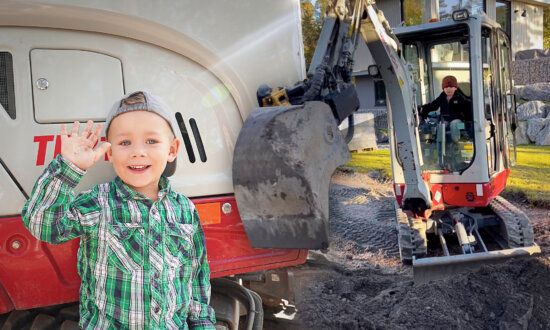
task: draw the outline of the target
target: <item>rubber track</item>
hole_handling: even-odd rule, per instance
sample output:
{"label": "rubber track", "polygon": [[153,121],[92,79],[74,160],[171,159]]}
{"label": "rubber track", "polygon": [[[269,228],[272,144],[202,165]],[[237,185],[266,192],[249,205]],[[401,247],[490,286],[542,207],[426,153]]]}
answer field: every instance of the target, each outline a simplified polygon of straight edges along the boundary
{"label": "rubber track", "polygon": [[420,258],[424,257],[427,253],[427,243],[425,225],[421,219],[409,218],[400,208],[396,208],[396,223],[398,235],[398,242],[401,260],[405,264],[412,264],[413,257]]}
{"label": "rubber track", "polygon": [[79,314],[78,307],[78,303],[72,303],[26,310],[18,310],[3,314],[0,315],[0,330],[49,330],[53,329],[66,330],[76,330],[80,329],[78,325]]}
{"label": "rubber track", "polygon": [[503,222],[505,230],[505,238],[506,238],[510,248],[533,246],[534,242],[534,235],[533,228],[526,214],[505,199],[499,196],[497,196],[490,204],[489,206]]}

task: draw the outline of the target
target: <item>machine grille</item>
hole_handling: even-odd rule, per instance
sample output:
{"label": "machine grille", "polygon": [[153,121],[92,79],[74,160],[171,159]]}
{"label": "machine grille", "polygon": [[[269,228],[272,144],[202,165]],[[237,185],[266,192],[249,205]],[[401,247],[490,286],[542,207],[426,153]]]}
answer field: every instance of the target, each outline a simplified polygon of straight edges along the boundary
{"label": "machine grille", "polygon": [[13,66],[12,57],[11,53],[7,52],[0,52],[0,103],[7,112],[12,119],[16,119],[15,98],[14,91],[13,70]]}

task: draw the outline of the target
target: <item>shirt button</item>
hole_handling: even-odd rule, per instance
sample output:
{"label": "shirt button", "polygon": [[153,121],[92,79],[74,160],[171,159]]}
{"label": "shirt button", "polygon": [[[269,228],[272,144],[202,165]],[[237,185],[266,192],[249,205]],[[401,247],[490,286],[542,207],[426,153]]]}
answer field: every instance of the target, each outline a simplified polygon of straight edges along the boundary
{"label": "shirt button", "polygon": [[122,233],[122,236],[127,236],[128,235],[128,231],[124,230]]}
{"label": "shirt button", "polygon": [[158,246],[159,245],[159,241],[157,240],[156,240],[152,243],[156,246]]}
{"label": "shirt button", "polygon": [[155,307],[154,309],[154,313],[159,313],[160,309],[160,307]]}
{"label": "shirt button", "polygon": [[158,272],[154,274],[154,276],[157,280],[158,279],[160,275],[159,274]]}

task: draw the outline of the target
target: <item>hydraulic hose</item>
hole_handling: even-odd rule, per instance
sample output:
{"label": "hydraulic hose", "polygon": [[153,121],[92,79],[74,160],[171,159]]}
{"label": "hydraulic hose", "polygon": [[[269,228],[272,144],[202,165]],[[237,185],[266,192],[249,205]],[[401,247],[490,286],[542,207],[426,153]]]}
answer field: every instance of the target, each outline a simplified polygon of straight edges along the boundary
{"label": "hydraulic hose", "polygon": [[345,142],[348,144],[352,139],[354,135],[354,116],[353,114],[349,116],[348,117],[348,130],[345,138]]}
{"label": "hydraulic hose", "polygon": [[223,278],[216,278],[211,280],[212,286],[214,287],[223,289],[226,294],[237,299],[246,306],[248,306],[247,323],[246,330],[261,330],[263,325],[263,311],[260,297],[255,298],[252,291],[233,281]]}

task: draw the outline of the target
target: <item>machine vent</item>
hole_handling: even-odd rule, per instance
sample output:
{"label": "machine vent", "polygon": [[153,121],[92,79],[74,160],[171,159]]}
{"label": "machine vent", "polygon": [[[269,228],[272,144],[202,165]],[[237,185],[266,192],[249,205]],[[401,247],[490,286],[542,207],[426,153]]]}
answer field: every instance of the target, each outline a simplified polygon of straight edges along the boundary
{"label": "machine vent", "polygon": [[200,134],[198,127],[196,123],[195,119],[191,118],[189,121],[191,128],[193,132],[194,136],[197,146],[200,158],[203,163],[207,161],[207,158]]}
{"label": "machine vent", "polygon": [[13,65],[11,53],[7,52],[0,52],[0,103],[7,112],[12,119],[16,119],[16,110],[15,105]]}
{"label": "machine vent", "polygon": [[190,162],[194,163],[196,159],[195,156],[191,143],[187,129],[185,125],[185,123],[182,116],[180,112],[178,112],[175,114],[178,125],[178,126],[182,135],[183,140],[186,151]]}

